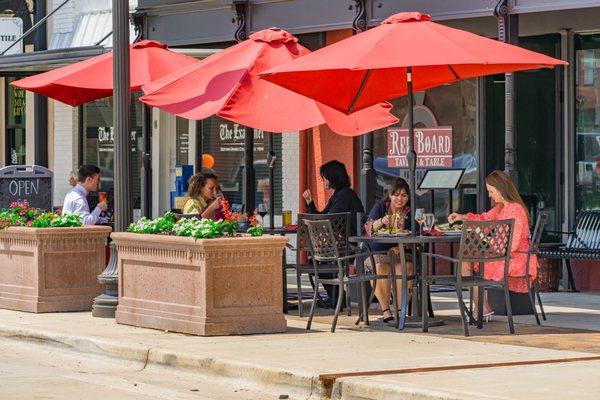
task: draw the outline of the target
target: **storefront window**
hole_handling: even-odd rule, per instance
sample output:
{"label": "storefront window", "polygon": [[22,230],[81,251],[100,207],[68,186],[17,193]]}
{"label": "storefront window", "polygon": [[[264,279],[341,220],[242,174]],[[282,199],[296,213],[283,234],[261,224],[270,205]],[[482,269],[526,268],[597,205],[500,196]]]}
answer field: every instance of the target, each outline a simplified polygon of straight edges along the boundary
{"label": "storefront window", "polygon": [[[113,99],[111,97],[87,103],[83,107],[83,125],[84,129],[83,148],[83,163],[97,165],[101,171],[101,184],[100,191],[108,192],[109,210],[113,210],[114,192],[114,139],[113,116]],[[138,101],[139,93],[132,95],[131,112],[131,137],[132,145],[131,170],[132,200],[134,209],[140,209],[140,181],[142,138],[142,104]],[[92,206],[97,202],[97,194],[91,194]]]}
{"label": "storefront window", "polygon": [[5,78],[6,92],[5,91],[6,104],[6,152],[5,157],[7,165],[22,164],[26,164],[26,132],[25,128],[26,104],[25,91],[9,84],[17,79],[15,78]]}
{"label": "storefront window", "polygon": [[576,67],[576,162],[575,168],[576,184],[575,193],[577,210],[586,209],[600,209],[600,35],[577,36]]}
{"label": "storefront window", "polygon": [[[222,186],[225,197],[233,204],[242,204],[242,192],[244,157],[244,127],[218,117],[212,117],[202,121],[202,140],[203,154],[212,155],[215,161],[213,168]],[[255,129],[254,138],[254,166],[256,178],[256,202],[257,206],[262,203],[270,210],[269,195],[271,189],[269,183],[269,171],[267,163],[268,143],[268,134]],[[280,215],[282,202],[281,138],[281,134],[274,134],[274,151],[278,161],[275,165],[274,176],[274,183],[275,213]]]}
{"label": "storefront window", "polygon": [[[452,133],[452,167],[465,168],[460,191],[436,191],[434,195],[434,209],[438,221],[444,220],[450,209],[450,198],[452,194],[452,210],[469,211],[474,211],[476,206],[477,164],[477,156],[476,152],[477,144],[476,112],[477,102],[477,80],[471,79],[417,93],[414,97],[414,119],[416,128],[434,128],[438,127],[451,128]],[[407,177],[409,170],[388,167],[387,152],[387,129],[376,132],[374,139],[374,167],[376,171],[377,183],[377,199],[382,198],[386,187],[393,178],[398,176]],[[403,122],[407,114],[407,98],[403,97],[392,101],[394,106],[393,113]],[[417,206],[431,210],[431,193],[418,193]],[[417,169],[417,185],[422,177],[424,169]]]}

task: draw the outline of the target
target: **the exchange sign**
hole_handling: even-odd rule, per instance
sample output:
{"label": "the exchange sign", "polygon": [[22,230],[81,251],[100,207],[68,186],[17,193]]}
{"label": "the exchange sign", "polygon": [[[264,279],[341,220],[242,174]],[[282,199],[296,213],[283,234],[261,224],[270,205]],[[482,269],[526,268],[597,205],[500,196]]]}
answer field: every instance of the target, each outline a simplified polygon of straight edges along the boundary
{"label": "the exchange sign", "polygon": [[[414,128],[414,145],[417,156],[417,168],[437,168],[452,167],[452,127],[440,127],[436,128]],[[388,167],[397,168],[408,168],[407,154],[409,141],[408,129],[392,127],[388,129],[388,150],[387,155],[388,163]]]}

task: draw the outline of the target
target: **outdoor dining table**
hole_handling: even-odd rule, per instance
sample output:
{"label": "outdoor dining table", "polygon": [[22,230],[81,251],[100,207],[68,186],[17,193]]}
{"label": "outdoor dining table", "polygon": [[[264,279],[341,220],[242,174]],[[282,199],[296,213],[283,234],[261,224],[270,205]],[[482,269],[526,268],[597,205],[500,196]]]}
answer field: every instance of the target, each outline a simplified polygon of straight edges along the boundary
{"label": "outdoor dining table", "polygon": [[[405,245],[411,245],[413,249],[413,262],[415,270],[415,287],[413,290],[413,314],[411,318],[406,318],[405,327],[422,327],[422,320],[420,315],[421,305],[420,292],[421,294],[420,286],[423,278],[427,276],[428,272],[428,266],[423,263],[421,259],[421,253],[425,245],[448,243],[451,244],[460,242],[461,237],[460,232],[436,236],[428,235],[418,235],[406,234],[396,235],[392,234],[388,235],[354,236],[349,237],[349,241],[353,243],[382,244],[397,244],[401,253],[405,253]],[[443,321],[440,319],[430,318],[429,326],[436,326],[443,325]],[[362,270],[362,265],[358,265],[359,270]],[[362,260],[358,262],[362,264]]]}
{"label": "outdoor dining table", "polygon": [[[287,313],[290,306],[288,302],[287,291],[287,275],[285,267],[287,263],[286,257],[286,253],[285,248],[282,255],[282,269],[283,273],[282,276],[283,310],[284,313]],[[290,227],[276,227],[272,228],[264,227],[263,233],[267,235],[277,235],[284,236],[290,234],[296,234],[298,230]]]}

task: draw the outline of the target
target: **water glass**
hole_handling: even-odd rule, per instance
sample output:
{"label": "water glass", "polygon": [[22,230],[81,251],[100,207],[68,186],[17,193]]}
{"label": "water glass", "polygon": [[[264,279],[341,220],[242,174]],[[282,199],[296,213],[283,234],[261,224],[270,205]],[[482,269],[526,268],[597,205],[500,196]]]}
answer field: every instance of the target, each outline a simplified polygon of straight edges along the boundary
{"label": "water glass", "polygon": [[425,230],[430,231],[433,229],[435,222],[435,215],[432,213],[427,213],[425,214],[424,215],[425,219],[424,220],[424,224]]}

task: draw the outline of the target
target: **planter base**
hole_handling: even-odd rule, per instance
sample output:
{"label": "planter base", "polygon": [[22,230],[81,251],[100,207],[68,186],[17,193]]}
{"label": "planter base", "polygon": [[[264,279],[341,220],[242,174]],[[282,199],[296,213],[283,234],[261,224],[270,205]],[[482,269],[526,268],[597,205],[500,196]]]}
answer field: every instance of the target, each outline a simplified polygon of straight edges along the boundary
{"label": "planter base", "polygon": [[188,316],[174,313],[162,312],[147,309],[130,307],[119,305],[116,315],[117,322],[123,324],[197,335],[204,336],[214,336],[248,334],[267,333],[280,333],[286,331],[286,321],[283,315],[255,315],[249,316],[241,315],[216,318],[204,318],[200,317],[190,318]]}

